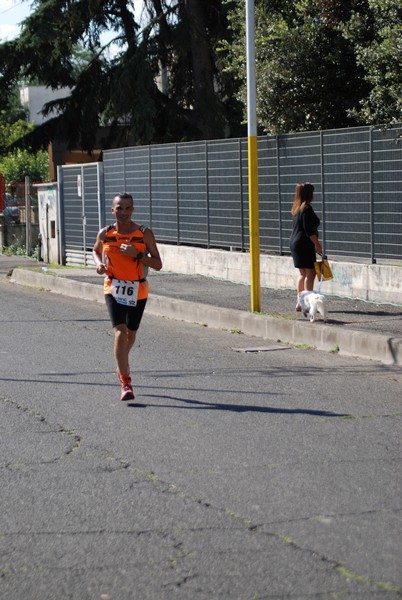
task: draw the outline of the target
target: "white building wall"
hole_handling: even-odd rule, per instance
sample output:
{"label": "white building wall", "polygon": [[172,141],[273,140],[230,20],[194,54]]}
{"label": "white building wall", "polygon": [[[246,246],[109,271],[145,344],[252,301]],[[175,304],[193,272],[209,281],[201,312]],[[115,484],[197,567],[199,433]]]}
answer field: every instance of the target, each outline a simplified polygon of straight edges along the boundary
{"label": "white building wall", "polygon": [[20,89],[20,98],[22,105],[28,109],[28,118],[29,122],[33,122],[37,125],[40,125],[51,118],[58,114],[54,111],[45,117],[41,113],[44,105],[49,101],[69,96],[71,91],[70,88],[61,88],[54,90],[45,86],[26,86]]}

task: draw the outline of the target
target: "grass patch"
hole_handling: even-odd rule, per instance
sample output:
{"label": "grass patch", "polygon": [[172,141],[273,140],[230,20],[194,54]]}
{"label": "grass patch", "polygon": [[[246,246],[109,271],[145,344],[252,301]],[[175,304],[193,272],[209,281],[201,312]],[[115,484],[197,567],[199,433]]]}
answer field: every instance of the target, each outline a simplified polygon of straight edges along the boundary
{"label": "grass patch", "polygon": [[87,266],[79,265],[75,266],[69,265],[61,265],[54,263],[50,263],[46,265],[49,269],[53,269],[58,270],[56,269],[63,270],[80,269],[84,270],[88,270],[88,268],[93,268],[95,271],[95,267],[91,265],[89,267]]}
{"label": "grass patch", "polygon": [[12,244],[9,246],[4,246],[0,254],[7,256],[22,256],[35,259],[37,260],[39,252],[38,250],[38,246],[35,247],[30,254],[27,254],[25,245],[20,246],[16,244]]}
{"label": "grass patch", "polygon": [[311,350],[315,349],[315,346],[314,346],[307,344],[294,344],[294,347],[298,349],[305,350]]}
{"label": "grass patch", "polygon": [[22,286],[37,291],[42,292],[49,291],[48,288],[46,288],[42,286],[24,285],[26,286]]}
{"label": "grass patch", "polygon": [[390,583],[386,582],[380,582],[375,580],[371,578],[360,575],[355,574],[349,571],[344,567],[339,565],[334,568],[338,573],[348,579],[349,579],[367,584],[373,585],[379,588],[388,592],[392,592],[400,594],[402,590],[396,586]]}
{"label": "grass patch", "polygon": [[280,534],[279,536],[278,536],[280,540],[288,545],[293,545],[294,543],[292,539],[288,536]]}
{"label": "grass patch", "polygon": [[288,315],[272,313],[264,312],[254,312],[253,314],[270,317],[273,318],[277,319],[290,320],[294,320],[294,318],[292,316]]}

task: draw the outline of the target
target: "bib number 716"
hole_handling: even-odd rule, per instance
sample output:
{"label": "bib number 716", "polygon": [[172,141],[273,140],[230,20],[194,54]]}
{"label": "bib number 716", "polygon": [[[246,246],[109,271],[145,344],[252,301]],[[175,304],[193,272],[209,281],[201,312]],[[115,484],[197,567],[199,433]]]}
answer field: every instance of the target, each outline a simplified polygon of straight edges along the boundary
{"label": "bib number 716", "polygon": [[139,283],[138,281],[128,281],[124,280],[112,279],[111,287],[110,289],[111,293],[117,302],[120,304],[131,306],[136,306],[138,293]]}

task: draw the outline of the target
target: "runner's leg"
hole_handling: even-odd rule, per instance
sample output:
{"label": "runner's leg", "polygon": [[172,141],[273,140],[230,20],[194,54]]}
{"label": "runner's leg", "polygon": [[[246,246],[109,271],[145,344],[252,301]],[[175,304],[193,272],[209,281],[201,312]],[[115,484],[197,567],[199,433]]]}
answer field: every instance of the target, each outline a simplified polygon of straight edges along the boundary
{"label": "runner's leg", "polygon": [[123,375],[129,375],[129,353],[135,341],[136,335],[136,331],[129,330],[125,324],[119,324],[114,327],[115,336],[114,343],[114,355],[118,372]]}

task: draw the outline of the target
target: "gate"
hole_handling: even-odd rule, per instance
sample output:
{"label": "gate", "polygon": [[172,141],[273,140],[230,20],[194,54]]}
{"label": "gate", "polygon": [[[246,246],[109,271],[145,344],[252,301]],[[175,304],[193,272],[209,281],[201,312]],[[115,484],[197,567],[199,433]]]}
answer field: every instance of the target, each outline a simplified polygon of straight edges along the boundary
{"label": "gate", "polygon": [[104,197],[103,186],[103,163],[88,163],[63,166],[58,168],[59,194],[60,236],[60,253],[62,264],[71,265],[93,265],[92,248],[99,230],[105,223]]}

